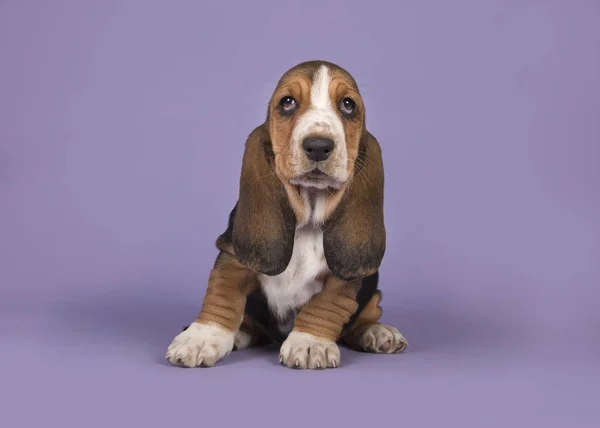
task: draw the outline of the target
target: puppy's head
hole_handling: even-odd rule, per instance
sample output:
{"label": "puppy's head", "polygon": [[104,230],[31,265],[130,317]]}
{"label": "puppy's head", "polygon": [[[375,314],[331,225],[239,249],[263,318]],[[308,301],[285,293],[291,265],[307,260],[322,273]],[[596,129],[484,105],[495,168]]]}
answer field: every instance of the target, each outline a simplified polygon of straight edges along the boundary
{"label": "puppy's head", "polygon": [[332,188],[340,188],[352,175],[364,126],[364,106],[356,82],[348,72],[336,65],[322,61],[311,61],[299,64],[285,73],[280,80],[269,103],[268,114],[268,121],[277,174],[283,179],[294,185],[319,189]]}
{"label": "puppy's head", "polygon": [[[296,228],[305,224],[312,208],[301,195],[308,188],[327,190],[316,192],[321,196],[325,195],[325,208],[317,222],[323,233],[323,247],[328,266],[334,275],[349,280],[375,274],[384,255],[386,239],[383,214],[383,166],[379,142],[366,130],[364,105],[355,81],[349,73],[338,66],[324,61],[312,61],[298,64],[282,76],[269,103],[267,120],[251,133],[246,142],[241,174],[238,202],[230,218],[230,229],[221,239],[222,248],[233,251],[240,262],[253,270],[268,275],[278,275],[284,271],[292,257]],[[231,248],[227,248],[226,242],[231,242]]]}

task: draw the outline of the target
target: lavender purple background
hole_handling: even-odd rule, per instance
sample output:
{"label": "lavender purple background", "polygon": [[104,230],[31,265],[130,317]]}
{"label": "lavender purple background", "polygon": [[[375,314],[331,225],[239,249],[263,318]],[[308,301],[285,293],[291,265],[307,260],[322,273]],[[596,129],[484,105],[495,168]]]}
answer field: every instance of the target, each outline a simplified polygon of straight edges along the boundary
{"label": "lavender purple background", "polygon": [[[260,418],[272,418],[264,426],[327,426],[600,427],[600,4],[596,1],[294,1],[210,2],[194,1],[3,1],[0,9],[0,426],[66,426],[250,426]],[[366,101],[369,128],[382,143],[386,168],[386,216],[389,244],[381,275],[386,321],[399,326],[412,344],[408,352],[395,356],[373,356],[343,350],[341,369],[322,372],[293,371],[277,365],[277,348],[237,352],[213,369],[184,370],[168,366],[162,357],[174,334],[197,314],[216,251],[213,244],[235,202],[244,138],[263,119],[268,98],[280,74],[299,61],[322,58],[341,64],[356,76]]]}

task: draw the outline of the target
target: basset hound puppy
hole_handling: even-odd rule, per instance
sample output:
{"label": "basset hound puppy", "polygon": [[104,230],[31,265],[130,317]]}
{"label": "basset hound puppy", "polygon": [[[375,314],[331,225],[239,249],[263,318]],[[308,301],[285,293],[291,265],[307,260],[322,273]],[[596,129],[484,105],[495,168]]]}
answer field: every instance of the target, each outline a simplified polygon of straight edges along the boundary
{"label": "basset hound puppy", "polygon": [[296,65],[281,77],[269,103],[266,121],[251,132],[246,141],[237,202],[230,215],[227,230],[215,241],[219,252],[208,280],[208,286],[198,318],[174,338],[165,356],[171,364],[187,367],[211,366],[234,350],[272,341],[280,343],[279,362],[287,367],[315,369],[334,368],[340,365],[338,342],[342,341],[354,349],[377,353],[397,353],[407,348],[407,342],[397,329],[378,322],[382,314],[378,284],[378,272],[386,247],[383,204],[384,174],[380,145],[365,126],[365,107],[354,78],[343,68],[325,61],[310,61]]}

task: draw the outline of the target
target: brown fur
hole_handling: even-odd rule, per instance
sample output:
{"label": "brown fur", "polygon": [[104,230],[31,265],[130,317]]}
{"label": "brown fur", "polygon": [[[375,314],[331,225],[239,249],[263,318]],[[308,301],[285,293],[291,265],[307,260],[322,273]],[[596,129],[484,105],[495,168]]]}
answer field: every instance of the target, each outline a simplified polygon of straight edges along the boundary
{"label": "brown fur", "polygon": [[[297,117],[306,109],[310,95],[310,84],[315,72],[324,63],[332,70],[330,93],[333,105],[337,105],[342,97],[351,96],[357,105],[358,113],[352,120],[343,119],[348,157],[348,170],[352,173],[349,182],[340,189],[330,193],[327,202],[324,241],[326,257],[333,274],[349,280],[368,276],[378,269],[385,251],[385,231],[383,215],[383,197],[384,177],[381,150],[377,141],[366,129],[364,105],[355,81],[348,72],[333,64],[315,61],[295,66],[281,78],[270,101],[267,119],[248,139],[244,156],[236,225],[238,234],[234,228],[234,249],[241,262],[262,273],[273,275],[283,272],[291,257],[295,224],[304,221],[306,209],[297,188],[289,183],[292,173],[290,166],[290,137]],[[290,117],[283,116],[277,111],[278,101],[285,96],[293,96],[298,102],[298,113]],[[258,242],[255,246],[264,254],[247,249],[240,253],[241,240]],[[273,155],[268,164],[264,159],[262,145],[267,145]],[[279,253],[279,261],[272,253],[276,248]],[[236,235],[239,242],[236,249]]]}
{"label": "brown fur", "polygon": [[[305,222],[305,203],[301,197],[297,187],[289,184],[289,180],[294,176],[291,164],[290,146],[289,142],[298,117],[309,107],[311,86],[314,75],[321,65],[326,64],[332,72],[330,88],[330,96],[332,105],[338,105],[342,98],[350,96],[357,104],[358,114],[351,120],[343,119],[348,157],[347,169],[351,175],[354,170],[362,133],[364,128],[364,106],[356,83],[350,74],[336,65],[319,61],[313,61],[297,65],[282,76],[270,100],[267,121],[269,131],[275,159],[275,168],[277,175],[283,184],[294,212],[299,222]],[[290,117],[283,116],[278,113],[278,103],[284,96],[291,96],[298,102],[298,109],[296,114]],[[331,215],[342,198],[346,187],[345,185],[337,190],[332,190],[329,196],[326,212],[326,217]]]}
{"label": "brown fur", "polygon": [[[316,61],[301,64],[288,71],[280,80],[269,103],[267,120],[250,134],[246,142],[241,173],[238,202],[231,216],[229,228],[216,242],[221,252],[210,275],[208,288],[198,322],[214,322],[233,332],[241,327],[253,335],[253,340],[265,335],[244,313],[246,297],[259,287],[257,273],[276,276],[285,270],[291,258],[296,225],[306,221],[306,207],[297,187],[288,182],[293,174],[289,143],[297,118],[309,106],[311,82],[315,72],[323,63],[332,70],[330,93],[332,104],[337,106],[343,97],[351,96],[359,110],[353,119],[343,118],[350,179],[339,188],[328,192],[323,231],[325,257],[331,272],[324,279],[324,290],[312,299],[298,312],[293,329],[336,341],[358,307],[356,296],[361,286],[361,279],[376,273],[384,255],[386,238],[383,214],[384,176],[380,145],[366,128],[364,105],[355,81],[348,72],[333,64]],[[377,292],[344,334],[348,343],[354,343],[362,332],[381,317],[380,296]],[[298,104],[298,113],[285,118],[278,110],[279,100],[285,96],[293,96]]]}
{"label": "brown fur", "polygon": [[381,150],[377,141],[369,132],[364,130],[361,140],[356,165],[356,172],[342,199],[324,225],[324,248],[329,267],[334,274],[341,278],[349,280],[366,277],[374,273],[378,270],[384,255],[386,246],[386,235],[384,223],[383,201],[384,195],[384,177]]}
{"label": "brown fur", "polygon": [[221,253],[209,275],[208,286],[200,313],[197,318],[196,323],[215,323],[233,332],[237,331],[240,326],[244,313],[246,296],[258,287],[256,274],[227,253]]}
{"label": "brown fur", "polygon": [[[353,79],[349,80],[347,74],[339,71],[334,71],[330,86],[330,98],[333,105],[337,105],[342,98],[349,97],[355,101],[358,111],[358,115],[352,120],[345,120],[344,130],[345,132],[346,146],[348,154],[348,162],[347,169],[352,172],[355,168],[355,162],[358,154],[361,137],[366,130],[365,119],[365,112],[364,105],[356,84]],[[338,116],[342,117],[341,113],[338,112]]]}
{"label": "brown fur", "polygon": [[[357,105],[357,115],[352,119],[343,119],[348,157],[348,169],[352,174],[351,179],[338,190],[329,191],[327,201],[324,227],[324,246],[326,259],[334,276],[350,281],[368,276],[378,269],[385,251],[385,229],[383,221],[383,194],[384,178],[380,147],[376,139],[366,130],[364,105],[355,81],[346,71],[333,64],[316,61],[298,65],[286,73],[280,80],[269,103],[267,120],[250,134],[246,142],[241,175],[239,196],[233,226],[231,243],[221,237],[216,244],[220,250],[235,256],[240,263],[254,271],[269,275],[277,275],[285,270],[291,257],[296,224],[304,221],[306,209],[297,187],[288,183],[292,173],[290,165],[290,139],[296,120],[309,105],[311,83],[316,70],[324,63],[332,70],[330,93],[332,104],[337,105],[342,97],[351,97]],[[297,114],[283,117],[278,111],[278,101],[285,96],[293,96],[298,105]]]}
{"label": "brown fur", "polygon": [[324,289],[318,294],[314,296],[301,310],[295,319],[294,330],[297,331],[307,333],[333,341],[337,341],[341,335],[343,327],[349,320],[353,313],[357,310],[358,304],[355,298],[360,287],[360,281],[345,281],[330,275],[326,280]]}
{"label": "brown fur", "polygon": [[253,131],[247,140],[240,181],[239,195],[232,233],[232,241],[234,253],[239,261],[255,271],[270,275],[276,275],[284,271],[292,256],[296,219],[283,185],[274,172],[273,163],[274,155],[272,151],[267,125],[261,125]]}
{"label": "brown fur", "polygon": [[359,340],[363,333],[380,319],[382,315],[382,309],[380,306],[381,294],[378,290],[369,301],[366,306],[362,309],[357,318],[344,332],[343,337],[344,341],[350,346],[356,349],[360,349]]}
{"label": "brown fur", "polygon": [[[292,167],[290,163],[292,159],[290,152],[291,148],[289,144],[293,130],[298,118],[310,107],[310,95],[311,81],[309,76],[299,71],[282,78],[271,99],[269,106],[269,118],[267,122],[269,128],[271,141],[275,158],[276,171],[282,182],[287,182],[292,176]],[[287,117],[281,115],[277,112],[279,100],[286,96],[292,96],[296,101],[298,105],[297,113],[292,116]]]}

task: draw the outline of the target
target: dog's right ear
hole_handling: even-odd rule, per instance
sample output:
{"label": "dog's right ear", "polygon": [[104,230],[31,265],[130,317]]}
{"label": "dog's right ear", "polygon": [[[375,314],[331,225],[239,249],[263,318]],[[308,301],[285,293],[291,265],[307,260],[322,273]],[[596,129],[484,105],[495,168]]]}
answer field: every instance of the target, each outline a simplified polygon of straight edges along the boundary
{"label": "dog's right ear", "polygon": [[239,262],[260,273],[271,276],[280,274],[286,269],[291,259],[295,233],[296,218],[284,187],[275,173],[274,157],[267,125],[263,124],[255,129],[249,136],[245,145],[241,175],[238,201],[233,213],[231,238],[234,252]]}

